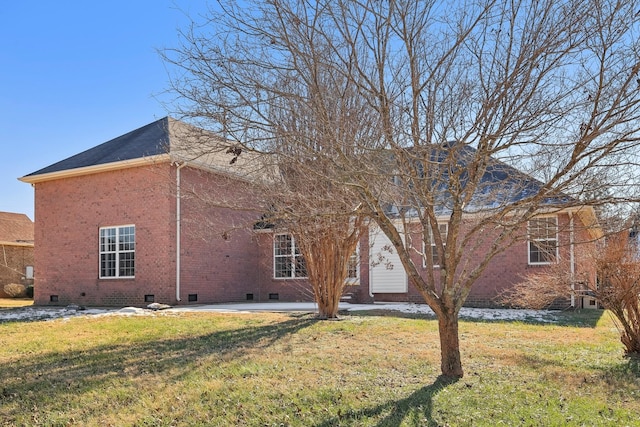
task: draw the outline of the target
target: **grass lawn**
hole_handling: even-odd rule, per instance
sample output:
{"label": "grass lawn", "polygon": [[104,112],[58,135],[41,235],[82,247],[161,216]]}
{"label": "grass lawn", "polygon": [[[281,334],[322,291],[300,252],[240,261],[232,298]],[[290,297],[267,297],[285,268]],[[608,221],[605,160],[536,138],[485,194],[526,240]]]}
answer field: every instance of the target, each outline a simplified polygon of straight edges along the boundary
{"label": "grass lawn", "polygon": [[104,316],[33,322],[0,323],[0,422],[5,425],[186,426],[353,426],[640,425],[640,372],[638,364],[623,358],[617,333],[608,316],[599,312],[567,314],[560,325],[463,321],[460,328],[466,376],[448,385],[439,379],[439,350],[435,320],[385,313],[353,313],[338,321],[316,321],[311,315],[262,313],[256,314],[177,313],[138,317]]}

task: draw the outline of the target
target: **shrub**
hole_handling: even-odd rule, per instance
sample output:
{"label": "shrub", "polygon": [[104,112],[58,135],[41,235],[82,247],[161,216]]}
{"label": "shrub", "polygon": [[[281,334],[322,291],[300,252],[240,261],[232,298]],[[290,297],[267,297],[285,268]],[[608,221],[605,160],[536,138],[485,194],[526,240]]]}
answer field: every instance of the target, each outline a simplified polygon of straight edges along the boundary
{"label": "shrub", "polygon": [[[618,329],[627,356],[640,357],[640,248],[634,242],[629,240],[629,233],[627,231],[611,235],[585,253],[584,263],[595,265],[598,275],[597,283],[590,283],[587,277],[573,277],[566,260],[551,266],[543,272],[528,275],[525,281],[517,284],[501,296],[500,303],[519,307],[538,309],[546,307],[556,299],[572,294],[581,297],[580,291],[586,291],[597,299],[612,314],[615,325]],[[572,283],[580,285],[584,290],[572,288]]]}
{"label": "shrub", "polygon": [[26,295],[26,288],[24,285],[20,284],[11,283],[4,286],[4,292],[11,297],[16,298],[25,297]]}

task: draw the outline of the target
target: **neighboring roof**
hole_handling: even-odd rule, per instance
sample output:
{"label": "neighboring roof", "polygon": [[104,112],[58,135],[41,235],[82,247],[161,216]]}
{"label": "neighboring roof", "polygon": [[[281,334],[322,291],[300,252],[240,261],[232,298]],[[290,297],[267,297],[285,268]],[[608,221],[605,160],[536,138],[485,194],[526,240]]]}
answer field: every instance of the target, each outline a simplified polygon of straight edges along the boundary
{"label": "neighboring roof", "polygon": [[33,246],[34,238],[34,225],[27,215],[23,214],[6,212],[0,212],[0,244],[6,245],[29,246]]}
{"label": "neighboring roof", "polygon": [[164,154],[168,153],[169,135],[169,117],[161,119],[94,147],[27,175],[24,178],[82,168],[107,164],[117,162]]}

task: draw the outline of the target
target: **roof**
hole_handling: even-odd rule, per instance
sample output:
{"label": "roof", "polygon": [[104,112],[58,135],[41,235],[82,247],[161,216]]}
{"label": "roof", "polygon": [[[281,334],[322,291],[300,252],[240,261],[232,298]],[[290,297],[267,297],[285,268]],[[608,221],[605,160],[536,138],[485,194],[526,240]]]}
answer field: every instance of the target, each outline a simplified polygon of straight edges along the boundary
{"label": "roof", "polygon": [[[540,194],[544,186],[542,182],[497,159],[489,156],[486,160],[486,164],[482,175],[472,189],[474,193],[470,203],[464,208],[469,213],[479,210],[489,210],[498,208],[505,205],[512,205]],[[460,191],[464,190],[470,179],[470,164],[475,161],[478,155],[476,149],[468,144],[450,142],[443,146],[432,146],[417,148],[407,148],[408,158],[412,158],[416,163],[420,180],[426,178],[426,168],[433,168],[431,178],[431,186],[443,197],[435,202],[442,204],[436,207],[443,214],[449,213],[449,174],[456,174],[456,180],[461,186]],[[565,194],[554,192],[547,195],[539,201],[540,205],[550,207],[558,206],[563,207],[580,203]],[[452,155],[454,162],[448,157]]]}
{"label": "roof", "polygon": [[257,172],[251,163],[255,161],[256,156],[250,153],[244,153],[239,158],[235,150],[228,150],[235,145],[232,141],[227,141],[208,131],[169,117],[166,117],[41,169],[19,178],[20,181],[33,184],[45,181],[121,169],[166,161],[181,163],[189,163],[192,167],[203,168],[209,171],[231,175],[238,178],[247,179],[258,177],[265,172]]}
{"label": "roof", "polygon": [[33,246],[34,238],[34,224],[27,215],[18,213],[0,212],[0,244],[7,245],[29,246]]}
{"label": "roof", "polygon": [[[535,203],[537,212],[559,212],[576,213],[587,227],[594,238],[602,237],[602,231],[599,225],[593,208],[572,197],[561,192],[544,192],[544,184],[533,177],[493,157],[488,157],[483,174],[472,188],[473,196],[464,209],[465,213],[472,214],[484,211],[492,211],[499,212],[503,206],[515,206],[532,198],[541,197]],[[447,216],[451,214],[448,177],[448,173],[455,173],[463,190],[469,181],[469,165],[477,155],[477,150],[470,145],[457,142],[450,142],[445,145],[416,148],[412,147],[406,149],[407,157],[416,162],[419,180],[425,178],[425,167],[433,167],[437,175],[431,178],[431,184],[440,197],[435,200],[436,204],[435,209],[437,215]],[[399,206],[391,202],[384,208],[390,217],[414,217],[418,214],[416,206]],[[451,154],[455,158],[455,164],[448,158]]]}
{"label": "roof", "polygon": [[168,153],[169,135],[169,116],[161,119],[70,157],[27,175],[23,178],[46,174],[101,165],[163,154]]}

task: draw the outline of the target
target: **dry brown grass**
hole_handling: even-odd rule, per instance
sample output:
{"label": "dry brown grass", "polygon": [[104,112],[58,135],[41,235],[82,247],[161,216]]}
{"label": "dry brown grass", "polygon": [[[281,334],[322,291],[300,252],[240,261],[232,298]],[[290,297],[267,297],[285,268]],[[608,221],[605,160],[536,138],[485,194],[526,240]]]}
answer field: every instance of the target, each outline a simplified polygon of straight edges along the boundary
{"label": "dry brown grass", "polygon": [[0,298],[0,308],[10,308],[30,306],[33,305],[33,299],[27,298]]}

